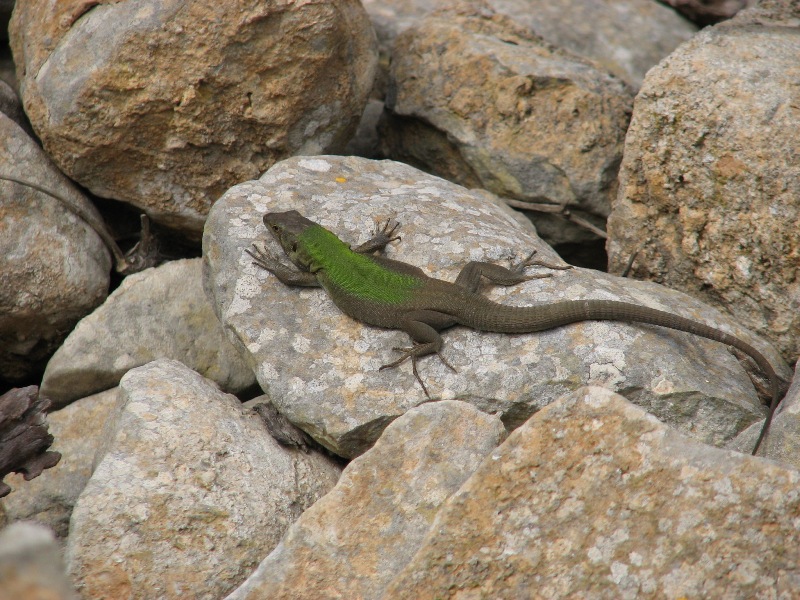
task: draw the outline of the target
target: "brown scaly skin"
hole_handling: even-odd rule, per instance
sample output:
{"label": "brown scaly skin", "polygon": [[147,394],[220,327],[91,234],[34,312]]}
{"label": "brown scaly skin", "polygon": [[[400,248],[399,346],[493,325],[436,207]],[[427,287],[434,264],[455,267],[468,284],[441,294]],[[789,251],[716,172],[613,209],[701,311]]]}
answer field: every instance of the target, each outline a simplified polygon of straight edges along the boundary
{"label": "brown scaly skin", "polygon": [[418,267],[370,253],[384,249],[389,242],[400,239],[395,233],[397,226],[387,223],[367,242],[352,249],[330,232],[294,211],[265,214],[263,221],[299,272],[284,265],[262,249],[247,250],[257,265],[269,271],[286,285],[323,286],[339,309],[352,318],[370,325],[406,331],[414,342],[412,347],[395,349],[402,353],[400,358],[380,368],[396,367],[410,358],[414,374],[428,397],[428,392],[418,373],[416,363],[420,357],[435,353],[452,369],[441,355],[443,340],[439,331],[457,324],[483,331],[503,333],[528,333],[546,330],[581,321],[604,320],[645,323],[687,332],[735,347],[752,358],[770,379],[772,398],[769,413],[754,449],[755,454],[767,431],[787,384],[779,378],[767,359],[751,345],[734,336],[699,322],[663,311],[625,302],[593,299],[558,302],[527,307],[515,307],[498,304],[477,293],[482,277],[497,285],[511,285],[545,275],[524,275],[524,267],[535,265],[556,269],[570,269],[533,260],[531,255],[513,270],[489,263],[473,261],[466,265],[453,283],[429,277]]}

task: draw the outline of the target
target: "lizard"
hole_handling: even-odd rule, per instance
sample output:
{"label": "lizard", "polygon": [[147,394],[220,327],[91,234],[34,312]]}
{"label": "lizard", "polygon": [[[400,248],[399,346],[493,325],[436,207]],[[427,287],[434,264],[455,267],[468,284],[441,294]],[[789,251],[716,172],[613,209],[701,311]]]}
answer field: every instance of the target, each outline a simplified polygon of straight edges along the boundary
{"label": "lizard", "polygon": [[265,213],[262,221],[296,269],[286,265],[255,244],[246,250],[256,265],[270,272],[286,285],[322,287],[337,307],[349,317],[369,325],[406,332],[412,340],[411,347],[395,348],[401,357],[379,368],[395,368],[410,359],[414,376],[430,400],[430,395],[417,369],[417,360],[435,353],[449,369],[455,370],[442,355],[443,339],[439,332],[458,324],[480,331],[516,334],[538,332],[582,321],[601,320],[644,323],[687,332],[737,348],[752,358],[770,381],[771,401],[768,414],[752,452],[756,455],[787,386],[764,356],[750,344],[732,335],[703,323],[668,312],[628,302],[596,299],[570,300],[520,307],[496,303],[479,293],[478,288],[484,278],[494,285],[513,285],[549,274],[527,275],[524,268],[531,266],[542,266],[553,269],[568,269],[572,266],[553,265],[533,259],[534,252],[512,269],[488,262],[471,261],[462,268],[454,283],[428,276],[416,266],[376,254],[390,243],[401,239],[396,233],[399,224],[386,221],[368,241],[356,247],[351,247],[332,232],[294,210]]}

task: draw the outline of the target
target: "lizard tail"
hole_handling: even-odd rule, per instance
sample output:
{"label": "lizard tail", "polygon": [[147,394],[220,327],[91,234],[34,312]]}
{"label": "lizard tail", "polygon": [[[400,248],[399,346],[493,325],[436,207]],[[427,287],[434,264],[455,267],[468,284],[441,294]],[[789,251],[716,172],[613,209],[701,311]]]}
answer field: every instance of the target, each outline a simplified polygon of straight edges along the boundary
{"label": "lizard tail", "polygon": [[589,320],[607,320],[650,324],[687,332],[737,348],[752,358],[770,381],[771,401],[768,414],[753,451],[756,453],[766,435],[777,407],[785,390],[785,383],[775,372],[769,361],[754,347],[740,339],[723,331],[699,322],[663,311],[626,302],[602,300],[579,300],[557,302],[552,304],[527,307],[513,307],[496,305],[490,310],[482,310],[468,316],[461,324],[481,330],[505,333],[526,333],[546,330],[577,322]]}

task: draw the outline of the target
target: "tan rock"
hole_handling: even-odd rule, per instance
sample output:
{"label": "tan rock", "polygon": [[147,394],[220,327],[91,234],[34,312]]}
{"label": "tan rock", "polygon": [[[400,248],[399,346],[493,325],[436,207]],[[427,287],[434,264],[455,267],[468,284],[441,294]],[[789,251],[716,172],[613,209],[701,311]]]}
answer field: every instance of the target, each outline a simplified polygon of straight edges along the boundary
{"label": "tan rock", "polygon": [[117,598],[182,598],[217,599],[234,589],[277,544],[286,529],[305,509],[335,485],[340,469],[321,454],[284,450],[269,436],[259,418],[241,407],[240,402],[176,361],[160,360],[130,371],[120,382],[121,403],[106,426],[99,462],[73,511],[67,547],[68,568],[84,599]]}
{"label": "tan rock", "polygon": [[800,90],[797,84],[797,58],[800,54],[800,10],[796,2],[772,2],[754,11],[744,11],[731,20],[704,31],[650,71],[636,102],[620,175],[620,189],[608,225],[610,270],[619,272],[643,240],[649,240],[637,255],[634,272],[637,278],[650,279],[688,292],[726,311],[747,327],[775,341],[789,363],[800,355],[800,238],[797,234],[797,222],[800,218],[800,162],[796,133],[800,125]]}
{"label": "tan rock", "polygon": [[[433,13],[397,37],[393,52],[387,120],[381,129],[384,153],[389,157],[414,164],[466,187],[482,187],[497,195],[518,200],[564,206],[601,227],[617,190],[617,173],[633,97],[631,89],[611,75],[571,53],[553,47],[507,18],[478,11],[459,10]],[[536,217],[535,222],[540,234],[551,243],[584,239],[593,235],[553,217]]]}
{"label": "tan rock", "polygon": [[91,476],[95,455],[106,420],[117,403],[117,392],[116,388],[80,400],[62,409],[48,414],[49,429],[54,438],[52,449],[61,453],[62,457],[58,464],[31,481],[24,481],[21,474],[7,475],[6,482],[15,490],[2,500],[9,522],[25,520],[37,522],[47,526],[62,540],[67,537],[70,517],[75,503]]}
{"label": "tan rock", "polygon": [[42,393],[53,401],[55,407],[61,407],[75,400],[116,386],[127,371],[159,358],[175,359],[207,378],[217,383],[224,392],[237,393],[255,384],[254,374],[238,350],[229,342],[203,291],[200,258],[172,261],[127,277],[99,308],[80,321],[48,363],[41,386]]}
{"label": "tan rock", "polygon": [[60,550],[52,533],[45,527],[31,523],[15,523],[0,531],[0,600],[73,600],[77,598],[66,576]]}
{"label": "tan rock", "polygon": [[48,152],[64,172],[99,196],[126,201],[146,211],[154,220],[199,236],[208,207],[232,184],[257,176],[278,159],[294,154],[313,154],[342,147],[354,132],[372,84],[376,60],[375,38],[367,16],[358,0],[246,2],[159,0],[140,2],[65,0],[55,3],[21,2],[12,18],[10,33],[26,112]]}
{"label": "tan rock", "polygon": [[495,450],[439,512],[421,549],[383,595],[386,600],[403,599],[491,598],[496,599],[537,598],[631,599],[642,598],[792,598],[800,587],[800,493],[800,472],[765,460],[712,448],[683,437],[619,396],[601,388],[584,388],[543,409]]}
{"label": "tan rock", "polygon": [[[103,301],[108,292],[111,257],[101,239],[90,226],[61,202],[30,187],[0,180],[0,377],[13,381],[20,381],[42,372],[46,361],[64,339],[75,323]],[[97,210],[58,170],[32,138],[16,123],[0,112],[0,174],[21,178],[56,192],[100,220]]]}
{"label": "tan rock", "polygon": [[485,414],[463,402],[443,401],[415,408],[393,422],[371,450],[349,464],[336,487],[301,516],[275,550],[262,562],[254,573],[228,600],[284,599],[289,600],[332,598],[380,598],[384,588],[414,554],[439,508],[505,436],[505,431],[498,418]]}

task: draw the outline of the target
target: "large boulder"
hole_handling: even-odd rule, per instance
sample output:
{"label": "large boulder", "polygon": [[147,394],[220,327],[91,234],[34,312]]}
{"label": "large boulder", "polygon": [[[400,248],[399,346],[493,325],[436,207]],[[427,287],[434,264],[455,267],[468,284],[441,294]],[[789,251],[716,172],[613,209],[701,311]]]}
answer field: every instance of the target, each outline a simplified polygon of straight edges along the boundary
{"label": "large boulder", "polygon": [[800,239],[796,230],[800,214],[800,155],[797,151],[797,132],[800,127],[800,88],[797,84],[800,49],[800,5],[789,0],[777,0],[743,12],[731,20],[705,30],[650,72],[637,98],[626,141],[618,194],[608,225],[610,270],[620,272],[638,248],[634,271],[638,278],[650,279],[690,293],[729,312],[742,324],[774,341],[790,363],[800,354]]}
{"label": "large boulder", "polygon": [[9,31],[25,109],[46,150],[65,173],[99,196],[126,201],[146,211],[155,220],[199,236],[208,207],[232,184],[258,175],[277,160],[293,154],[312,154],[343,147],[354,131],[372,85],[377,58],[375,36],[364,9],[357,0],[249,2],[150,0],[143,2],[65,0],[57,2],[23,2],[15,10]]}

